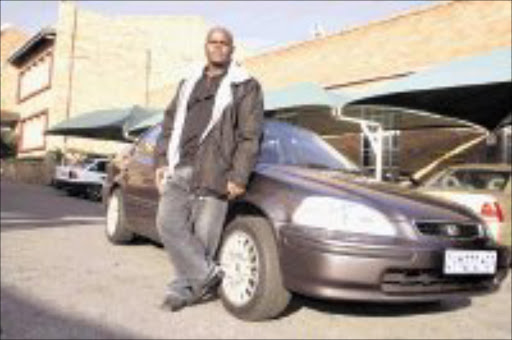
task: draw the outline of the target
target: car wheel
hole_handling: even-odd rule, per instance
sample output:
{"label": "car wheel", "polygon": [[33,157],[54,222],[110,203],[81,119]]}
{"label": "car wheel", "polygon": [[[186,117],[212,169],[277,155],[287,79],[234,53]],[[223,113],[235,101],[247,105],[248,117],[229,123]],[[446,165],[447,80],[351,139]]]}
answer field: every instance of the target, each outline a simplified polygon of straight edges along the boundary
{"label": "car wheel", "polygon": [[122,244],[127,243],[133,239],[134,235],[127,227],[123,198],[120,190],[117,189],[110,195],[107,206],[106,227],[106,234],[109,241],[115,244]]}
{"label": "car wheel", "polygon": [[243,320],[256,321],[272,318],[280,314],[288,305],[291,295],[283,286],[276,242],[268,221],[261,217],[247,216],[241,216],[234,219],[228,226],[219,251],[219,261],[225,272],[225,276],[219,288],[220,297],[225,308],[235,316]]}
{"label": "car wheel", "polygon": [[87,187],[86,192],[87,197],[91,200],[96,201],[101,201],[102,189],[101,185],[91,185]]}

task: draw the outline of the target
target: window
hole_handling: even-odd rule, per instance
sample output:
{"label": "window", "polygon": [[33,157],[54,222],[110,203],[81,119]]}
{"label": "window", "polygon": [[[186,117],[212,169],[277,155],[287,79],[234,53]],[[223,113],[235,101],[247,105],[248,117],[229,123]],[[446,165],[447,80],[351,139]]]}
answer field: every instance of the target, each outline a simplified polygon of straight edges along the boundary
{"label": "window", "polygon": [[19,77],[18,100],[22,101],[50,87],[53,58],[52,52],[50,51],[40,56],[28,65],[24,70],[20,72]]}
{"label": "window", "polygon": [[107,161],[98,161],[94,163],[88,170],[91,171],[105,173],[106,171],[106,169]]}
{"label": "window", "polygon": [[453,170],[445,172],[444,174],[432,180],[428,185],[432,187],[439,188],[468,189],[479,190],[504,190],[510,177],[509,173],[505,171],[482,170],[476,169],[463,169],[459,170]]}
{"label": "window", "polygon": [[358,171],[358,168],[347,158],[326,142],[319,136],[306,130],[285,124],[274,122],[266,125],[264,140],[262,144],[262,152],[260,158],[260,163],[274,163],[299,166],[304,167],[310,167],[335,170]]}
{"label": "window", "polygon": [[21,135],[20,152],[26,152],[36,150],[41,150],[45,149],[45,138],[44,133],[47,127],[48,111],[46,110],[42,112],[27,118],[23,119],[21,123]]}
{"label": "window", "polygon": [[[392,179],[399,175],[399,142],[400,131],[383,131],[383,172]],[[375,155],[371,147],[370,142],[366,136],[362,135],[362,151],[362,166],[374,172],[376,163]]]}
{"label": "window", "polygon": [[161,124],[158,125],[150,129],[144,133],[138,141],[135,150],[134,159],[139,162],[145,164],[149,165],[153,163],[153,156],[156,145],[157,140],[161,132]]}
{"label": "window", "polygon": [[267,131],[264,131],[264,138],[261,145],[261,149],[259,158],[257,163],[270,164],[279,164],[282,158],[282,154],[280,142],[278,138]]}

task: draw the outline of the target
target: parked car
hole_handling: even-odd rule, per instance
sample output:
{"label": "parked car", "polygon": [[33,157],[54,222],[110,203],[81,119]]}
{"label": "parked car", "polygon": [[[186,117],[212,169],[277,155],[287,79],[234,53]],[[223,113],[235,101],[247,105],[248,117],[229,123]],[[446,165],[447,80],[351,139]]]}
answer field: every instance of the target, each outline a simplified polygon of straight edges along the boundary
{"label": "parked car", "polygon": [[512,167],[507,164],[465,164],[451,166],[437,173],[417,189],[422,192],[453,201],[464,205],[481,215],[489,227],[493,236],[497,242],[511,246],[511,203]]}
{"label": "parked car", "polygon": [[58,189],[63,189],[68,181],[69,177],[69,172],[72,167],[72,166],[62,164],[64,165],[57,165],[55,168],[54,174],[51,181],[51,185]]}
{"label": "parked car", "polygon": [[[508,248],[497,245],[489,235],[484,221],[469,209],[388,183],[382,183],[361,175],[358,167],[312,132],[286,123],[270,120],[265,123],[261,154],[245,195],[229,203],[229,211],[217,259],[226,272],[218,291],[223,304],[236,317],[246,320],[261,320],[275,317],[285,309],[293,292],[321,298],[387,302],[434,301],[460,296],[469,296],[489,293],[498,289],[509,270],[510,253]],[[141,136],[130,151],[111,163],[103,193],[106,216],[106,235],[113,244],[128,243],[136,233],[160,242],[155,223],[158,195],[154,184],[153,151],[162,126],[157,125]]]}
{"label": "parked car", "polygon": [[94,200],[101,200],[102,194],[102,188],[106,178],[106,166],[109,161],[107,158],[89,158],[82,163],[74,165],[63,166],[57,166],[55,170],[55,175],[53,181],[55,187],[66,190],[67,193],[71,195],[82,195]]}

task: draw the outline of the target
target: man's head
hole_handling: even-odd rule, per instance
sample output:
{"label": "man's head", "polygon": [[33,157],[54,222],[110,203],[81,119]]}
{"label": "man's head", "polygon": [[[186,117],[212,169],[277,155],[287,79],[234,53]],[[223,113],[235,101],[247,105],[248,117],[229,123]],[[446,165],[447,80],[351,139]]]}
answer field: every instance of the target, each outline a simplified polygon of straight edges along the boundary
{"label": "man's head", "polygon": [[205,45],[205,52],[208,63],[214,66],[219,67],[225,67],[230,63],[232,54],[234,50],[233,39],[231,32],[225,28],[217,26],[209,30],[206,40]]}

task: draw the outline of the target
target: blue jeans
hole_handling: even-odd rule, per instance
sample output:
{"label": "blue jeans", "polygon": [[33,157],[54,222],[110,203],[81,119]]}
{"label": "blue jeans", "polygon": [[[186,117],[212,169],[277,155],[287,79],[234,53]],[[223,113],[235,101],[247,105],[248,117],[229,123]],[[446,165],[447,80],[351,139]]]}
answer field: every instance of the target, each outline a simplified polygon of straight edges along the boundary
{"label": "blue jeans", "polygon": [[226,200],[219,199],[213,196],[199,196],[191,189],[191,179],[194,168],[187,166],[177,167],[172,177],[167,178],[159,203],[156,222],[158,231],[165,248],[174,267],[174,277],[168,287],[171,292],[185,296],[196,292],[215,265],[214,259],[221,235],[228,204]]}

